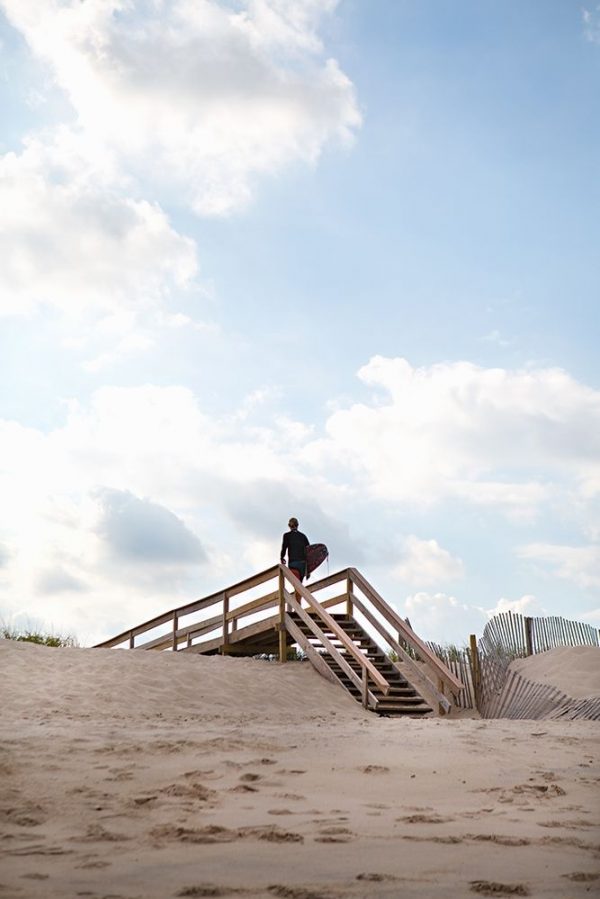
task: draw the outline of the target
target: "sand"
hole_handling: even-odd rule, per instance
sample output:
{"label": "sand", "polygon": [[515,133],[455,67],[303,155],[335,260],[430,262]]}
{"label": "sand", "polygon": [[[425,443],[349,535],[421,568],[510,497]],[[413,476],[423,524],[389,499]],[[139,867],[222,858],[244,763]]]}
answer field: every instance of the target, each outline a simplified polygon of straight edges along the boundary
{"label": "sand", "polygon": [[339,688],[321,678],[307,663],[276,664],[253,660],[114,650],[55,649],[0,640],[2,703],[0,754],[0,897],[147,899],[182,896],[279,897],[286,899],[337,899],[358,897],[589,896],[600,892],[600,804],[599,723],[583,721],[485,721],[474,718],[382,719],[364,711]]}
{"label": "sand", "polygon": [[580,647],[561,647],[523,659],[518,659],[511,663],[511,669],[530,681],[553,686],[574,699],[600,696],[600,647],[582,646]]}

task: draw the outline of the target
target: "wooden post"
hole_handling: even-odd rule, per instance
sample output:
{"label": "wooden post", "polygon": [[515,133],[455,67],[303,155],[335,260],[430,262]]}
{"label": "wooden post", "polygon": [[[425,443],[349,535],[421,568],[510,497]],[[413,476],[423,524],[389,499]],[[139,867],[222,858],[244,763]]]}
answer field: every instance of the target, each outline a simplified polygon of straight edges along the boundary
{"label": "wooden post", "polygon": [[352,600],[353,590],[353,583],[349,574],[346,580],[346,591],[347,595],[346,608],[346,613],[348,617],[353,617],[353,604]]}
{"label": "wooden post", "polygon": [[524,619],[525,631],[526,655],[529,656],[533,654],[532,643],[532,618],[526,616]]}
{"label": "wooden post", "polygon": [[229,607],[229,597],[226,591],[223,596],[222,632],[223,630],[221,654],[227,654],[228,650],[228,630],[229,624],[227,618]]}
{"label": "wooden post", "polygon": [[135,636],[133,631],[130,631],[129,636],[129,648],[132,649],[134,648],[134,644]]}
{"label": "wooden post", "polygon": [[173,628],[172,649],[175,653],[178,648],[177,634],[178,624],[178,617],[177,612],[173,612]]}
{"label": "wooden post", "polygon": [[362,672],[362,704],[365,709],[369,709],[368,692],[368,675],[367,670],[364,666]]}
{"label": "wooden post", "polygon": [[[445,695],[445,685],[444,681],[440,678],[438,678],[438,691],[443,695]],[[439,716],[443,716],[447,713],[445,709],[441,702],[438,705]]]}
{"label": "wooden post", "polygon": [[479,709],[480,699],[480,676],[479,659],[476,635],[471,634],[470,639],[471,680],[472,679],[474,695],[474,700],[476,708]]}
{"label": "wooden post", "polygon": [[285,626],[285,613],[286,609],[285,596],[285,586],[283,573],[280,569],[279,574],[279,583],[278,587],[279,593],[279,621],[278,625],[279,631],[279,662],[284,664],[287,660],[287,634]]}

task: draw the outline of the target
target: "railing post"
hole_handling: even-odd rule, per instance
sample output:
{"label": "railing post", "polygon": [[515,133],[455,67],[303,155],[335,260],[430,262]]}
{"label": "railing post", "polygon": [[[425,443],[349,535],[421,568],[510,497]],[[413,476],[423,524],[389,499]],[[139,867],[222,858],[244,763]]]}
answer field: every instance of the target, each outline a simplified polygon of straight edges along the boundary
{"label": "railing post", "polygon": [[229,611],[229,597],[227,592],[225,591],[223,595],[223,604],[222,627],[223,634],[222,637],[222,646],[221,653],[226,654],[228,650],[228,642],[229,644],[228,635],[229,625],[227,616]]}
{"label": "railing post", "polygon": [[368,675],[366,667],[362,667],[362,704],[365,709],[369,709],[368,690]]}
{"label": "railing post", "polygon": [[278,625],[279,633],[279,662],[283,663],[287,661],[287,635],[285,627],[285,587],[283,571],[280,568],[278,585],[279,595],[279,621]]}
{"label": "railing post", "polygon": [[174,611],[173,616],[173,628],[172,647],[172,651],[176,652],[178,648],[177,632],[178,628],[178,616],[176,611]]}
{"label": "railing post", "polygon": [[348,617],[353,617],[353,604],[352,600],[353,590],[353,582],[349,572],[346,579],[346,590],[347,596],[346,609],[346,613]]}
{"label": "railing post", "polygon": [[133,650],[134,646],[135,636],[133,631],[130,631],[129,636],[129,648]]}
{"label": "railing post", "polygon": [[[438,678],[438,690],[441,695],[445,697],[445,684],[442,678]],[[438,704],[438,711],[440,716],[444,716],[446,714],[446,710],[440,701]]]}

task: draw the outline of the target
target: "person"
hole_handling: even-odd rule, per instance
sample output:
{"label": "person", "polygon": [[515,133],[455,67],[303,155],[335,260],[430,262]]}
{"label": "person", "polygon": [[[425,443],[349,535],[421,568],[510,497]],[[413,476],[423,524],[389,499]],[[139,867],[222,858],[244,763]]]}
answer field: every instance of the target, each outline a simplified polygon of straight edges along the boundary
{"label": "person", "polygon": [[288,561],[288,566],[298,578],[302,582],[306,573],[306,548],[309,544],[309,541],[305,534],[298,530],[299,524],[297,518],[291,517],[288,523],[290,530],[283,535],[280,557],[281,563],[285,565],[285,557],[287,551]]}

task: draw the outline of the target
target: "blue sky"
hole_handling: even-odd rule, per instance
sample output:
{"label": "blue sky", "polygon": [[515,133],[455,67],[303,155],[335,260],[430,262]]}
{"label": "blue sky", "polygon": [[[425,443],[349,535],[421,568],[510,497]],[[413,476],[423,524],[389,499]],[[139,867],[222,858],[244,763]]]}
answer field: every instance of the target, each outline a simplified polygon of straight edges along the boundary
{"label": "blue sky", "polygon": [[204,594],[276,561],[282,529],[294,513],[312,540],[329,543],[332,568],[355,564],[427,639],[461,641],[482,628],[489,613],[506,608],[576,617],[600,625],[600,382],[598,362],[598,194],[600,7],[594,3],[415,0],[268,0],[147,3],[136,0],[0,0],[0,104],[0,238],[5,266],[0,278],[0,482],[0,612],[5,620],[35,619],[92,641],[179,602]]}

